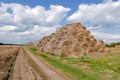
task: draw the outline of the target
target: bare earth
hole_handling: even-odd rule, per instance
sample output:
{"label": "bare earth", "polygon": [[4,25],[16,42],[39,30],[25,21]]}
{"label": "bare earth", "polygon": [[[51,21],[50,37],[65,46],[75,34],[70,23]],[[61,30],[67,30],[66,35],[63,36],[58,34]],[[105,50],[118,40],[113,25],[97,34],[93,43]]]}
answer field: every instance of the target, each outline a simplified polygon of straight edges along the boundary
{"label": "bare earth", "polygon": [[15,60],[18,53],[19,48],[16,46],[12,47],[8,46],[0,46],[0,80],[8,80],[9,77],[12,71]]}
{"label": "bare earth", "polygon": [[18,55],[16,59],[13,71],[11,75],[10,80],[68,80],[66,79],[55,71],[47,66],[47,65],[36,56],[31,53],[25,49],[23,48],[22,47],[19,51]]}

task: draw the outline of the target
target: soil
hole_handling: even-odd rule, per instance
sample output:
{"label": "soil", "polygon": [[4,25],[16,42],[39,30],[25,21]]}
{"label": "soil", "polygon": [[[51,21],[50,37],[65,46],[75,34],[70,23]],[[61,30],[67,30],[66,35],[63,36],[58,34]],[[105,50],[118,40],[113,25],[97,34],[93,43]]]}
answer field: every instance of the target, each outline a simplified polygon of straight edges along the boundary
{"label": "soil", "polygon": [[17,47],[4,46],[0,46],[0,80],[8,80],[8,79],[10,75],[15,61],[19,48]]}
{"label": "soil", "polygon": [[41,74],[42,75],[41,78],[42,76],[43,80],[66,80],[68,79],[62,76],[62,75],[58,73],[46,64],[45,65],[44,61],[40,60],[39,58],[28,51],[26,50],[27,53],[36,64],[38,67],[39,72],[41,72],[40,76]]}
{"label": "soil", "polygon": [[[40,60],[37,56],[31,53],[27,50],[25,48],[19,47],[20,48],[16,50],[19,52],[15,55],[17,56],[11,57],[14,59],[10,62],[8,62],[9,64],[10,65],[6,67],[6,74],[4,74],[4,76],[0,74],[0,80],[68,80],[60,74],[55,71],[55,70],[50,68],[47,64],[44,63],[44,61]],[[1,68],[0,66],[1,70],[0,68],[0,73],[2,73],[3,68]],[[4,51],[8,50],[7,48],[2,51]],[[4,63],[4,66],[3,67],[6,65]],[[9,51],[6,52],[9,53]],[[13,49],[15,48],[14,46]],[[0,57],[1,59],[1,55]],[[0,62],[1,64],[1,60]],[[9,75],[8,73],[9,71]],[[2,76],[4,77],[1,77]]]}

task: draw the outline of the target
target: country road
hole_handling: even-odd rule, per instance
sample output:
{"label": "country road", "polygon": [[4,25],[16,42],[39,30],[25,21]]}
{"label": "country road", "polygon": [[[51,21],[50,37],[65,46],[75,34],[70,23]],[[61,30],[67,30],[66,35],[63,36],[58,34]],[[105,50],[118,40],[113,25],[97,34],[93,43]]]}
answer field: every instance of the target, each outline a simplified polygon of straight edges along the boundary
{"label": "country road", "polygon": [[16,58],[13,70],[11,76],[9,80],[68,80],[66,79],[55,71],[55,70],[52,69],[45,64],[44,61],[41,60],[36,56],[30,52],[26,49],[24,48],[20,48],[20,49]]}

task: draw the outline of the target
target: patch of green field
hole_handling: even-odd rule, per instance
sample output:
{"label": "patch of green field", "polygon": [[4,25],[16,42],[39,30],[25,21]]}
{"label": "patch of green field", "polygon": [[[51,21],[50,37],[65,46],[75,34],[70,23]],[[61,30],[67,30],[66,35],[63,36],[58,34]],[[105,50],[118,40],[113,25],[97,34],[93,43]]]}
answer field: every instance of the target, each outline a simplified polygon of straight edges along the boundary
{"label": "patch of green field", "polygon": [[79,70],[68,65],[64,64],[61,62],[52,58],[51,58],[48,56],[44,54],[39,52],[35,49],[33,48],[29,48],[29,50],[33,53],[38,56],[40,56],[46,61],[57,68],[58,68],[66,73],[70,74],[71,75],[77,80],[82,80],[80,79],[85,80],[96,80],[94,76],[91,76],[87,74],[81,70]]}
{"label": "patch of green field", "polygon": [[[33,48],[29,48],[30,51],[37,55],[41,57],[46,61],[57,68],[58,68],[66,73],[70,75],[70,77],[74,79],[75,80],[103,80],[101,79],[106,80],[104,79],[109,80],[120,80],[120,50],[112,49],[112,54],[105,56],[101,58],[93,58],[85,57],[85,56],[80,58],[76,58],[64,57],[59,57],[58,59],[58,56],[46,54],[41,52],[37,51],[37,49]],[[117,51],[117,55],[116,53]]]}

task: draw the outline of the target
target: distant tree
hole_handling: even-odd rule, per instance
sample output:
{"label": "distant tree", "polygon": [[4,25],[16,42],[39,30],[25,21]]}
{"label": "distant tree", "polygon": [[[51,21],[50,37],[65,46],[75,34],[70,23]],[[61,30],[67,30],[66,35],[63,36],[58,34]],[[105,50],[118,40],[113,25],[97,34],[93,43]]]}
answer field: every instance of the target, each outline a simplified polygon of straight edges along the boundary
{"label": "distant tree", "polygon": [[0,45],[3,45],[3,43],[0,43]]}
{"label": "distant tree", "polygon": [[120,42],[113,42],[110,44],[106,44],[107,47],[115,47],[115,45],[120,45]]}

